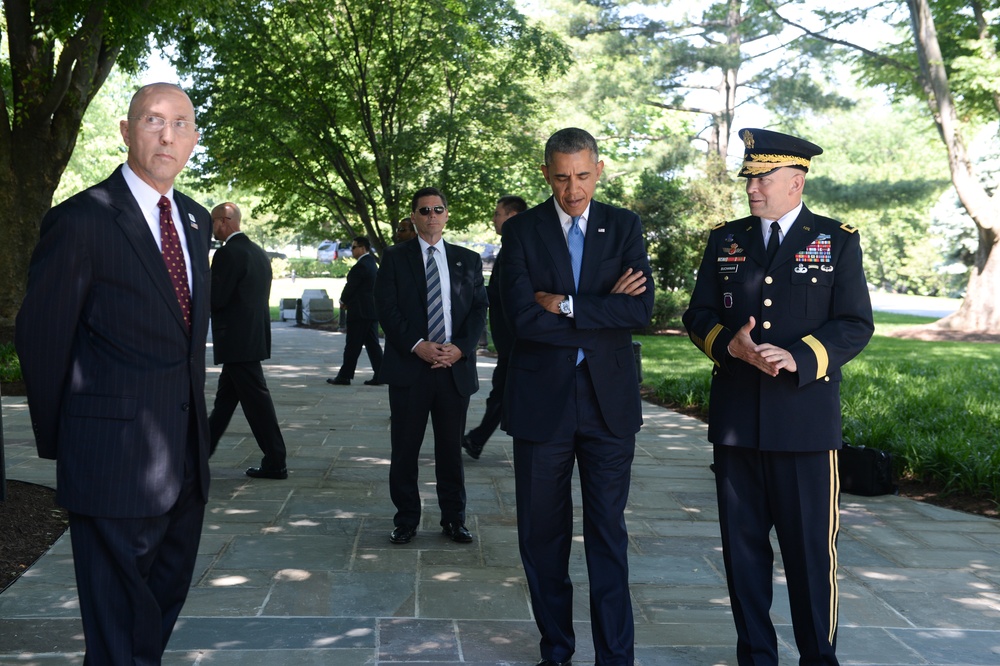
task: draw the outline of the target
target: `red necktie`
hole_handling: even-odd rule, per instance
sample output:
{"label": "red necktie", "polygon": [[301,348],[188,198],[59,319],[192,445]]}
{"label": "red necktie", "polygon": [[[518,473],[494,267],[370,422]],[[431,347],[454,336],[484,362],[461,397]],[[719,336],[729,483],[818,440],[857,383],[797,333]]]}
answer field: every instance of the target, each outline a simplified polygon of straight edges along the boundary
{"label": "red necktie", "polygon": [[160,223],[162,254],[186,325],[189,332],[191,327],[191,298],[187,275],[186,263],[177,232],[171,220],[171,203],[167,197],[162,195],[157,205],[160,209]]}

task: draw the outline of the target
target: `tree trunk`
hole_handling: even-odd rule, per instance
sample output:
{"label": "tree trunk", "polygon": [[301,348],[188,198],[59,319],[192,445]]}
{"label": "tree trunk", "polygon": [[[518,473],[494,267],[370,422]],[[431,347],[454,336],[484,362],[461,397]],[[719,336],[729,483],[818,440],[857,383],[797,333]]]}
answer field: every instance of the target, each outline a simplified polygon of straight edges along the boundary
{"label": "tree trunk", "polygon": [[911,22],[922,73],[922,83],[941,138],[947,150],[953,184],[963,206],[978,228],[979,238],[975,264],[972,269],[963,303],[957,312],[937,323],[937,327],[982,332],[1000,332],[1000,310],[995,302],[1000,291],[1000,254],[997,231],[1000,226],[1000,203],[996,193],[991,197],[976,176],[960,133],[960,125],[928,0],[907,0],[911,16]]}

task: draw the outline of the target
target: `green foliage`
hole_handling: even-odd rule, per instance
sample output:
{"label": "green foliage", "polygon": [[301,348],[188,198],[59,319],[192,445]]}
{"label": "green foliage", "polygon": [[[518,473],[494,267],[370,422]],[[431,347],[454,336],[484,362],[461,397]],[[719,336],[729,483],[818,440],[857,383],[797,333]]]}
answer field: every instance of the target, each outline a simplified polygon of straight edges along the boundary
{"label": "green foliage", "polygon": [[687,308],[690,301],[691,292],[686,290],[670,290],[656,289],[650,325],[640,333],[653,334],[670,329],[684,328],[680,317]]}
{"label": "green foliage", "polygon": [[0,344],[0,381],[5,382],[13,382],[22,381],[22,375],[19,360],[12,342]]}
{"label": "green foliage", "polygon": [[278,215],[279,223],[292,226],[315,238],[369,234],[377,248],[387,244],[393,223],[407,211],[411,193],[424,185],[438,186],[450,197],[452,226],[458,228],[492,207],[499,192],[526,191],[541,140],[530,129],[538,103],[536,83],[563,67],[567,57],[558,39],[526,23],[509,0],[422,2],[415,0],[311,0],[276,4],[260,0],[226,0],[207,21],[197,23],[180,47],[180,68],[194,76],[192,96],[199,108],[207,149],[202,171],[223,182],[234,180],[263,193],[262,207]]}
{"label": "green foliage", "polygon": [[[865,351],[845,367],[842,393],[844,438],[852,443],[889,450],[894,456],[897,472],[944,482],[947,489],[984,495],[1000,501],[1000,453],[996,444],[1000,436],[1000,346],[994,344],[933,342],[884,337],[893,327],[926,323],[928,319],[876,312],[876,335]],[[711,362],[684,336],[636,337],[643,345],[643,368],[645,384],[653,388],[658,398],[678,407],[708,415]]]}
{"label": "green foliage", "polygon": [[336,260],[329,263],[322,263],[312,258],[291,258],[283,260],[277,259],[272,261],[272,271],[276,277],[290,276],[293,270],[297,278],[326,277],[345,277],[350,269],[356,262],[352,259],[344,260]]}

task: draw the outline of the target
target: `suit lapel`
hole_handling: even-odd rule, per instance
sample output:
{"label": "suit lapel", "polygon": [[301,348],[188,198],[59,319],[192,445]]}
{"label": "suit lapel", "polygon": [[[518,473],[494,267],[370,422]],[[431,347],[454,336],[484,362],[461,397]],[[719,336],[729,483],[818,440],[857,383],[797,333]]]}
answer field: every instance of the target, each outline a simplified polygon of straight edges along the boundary
{"label": "suit lapel", "polygon": [[464,279],[465,273],[470,267],[464,265],[459,253],[456,248],[446,242],[444,242],[449,273],[450,293],[450,299],[453,312],[462,309],[455,306],[460,305],[465,302],[469,295],[466,292]]}
{"label": "suit lapel", "polygon": [[414,286],[414,290],[417,294],[423,310],[426,312],[427,308],[427,290],[426,271],[419,241],[416,239],[411,239],[404,248],[406,261],[412,274],[411,282]]}
{"label": "suit lapel", "polygon": [[581,268],[579,292],[588,291],[584,288],[589,286],[589,279],[598,274],[598,268],[604,255],[603,248],[608,235],[606,210],[602,204],[592,200],[590,208],[590,214],[588,219]]}
{"label": "suit lapel", "polygon": [[817,230],[812,226],[813,214],[804,205],[799,214],[779,248],[775,261],[775,265],[782,263],[794,258],[796,253],[817,237]]}
{"label": "suit lapel", "polygon": [[168,273],[162,256],[151,233],[145,218],[122,175],[119,168],[109,180],[109,192],[112,205],[119,210],[116,222],[132,246],[159,294],[163,298],[178,324],[186,331],[186,326]]}
{"label": "suit lapel", "polygon": [[[566,238],[561,225],[555,206],[554,199],[550,198],[544,205],[542,218],[535,227],[536,232],[539,237],[539,247],[545,248],[557,273],[562,284],[563,293],[570,294],[576,293],[571,262]],[[586,260],[587,253],[586,246],[587,239],[585,239],[584,260]]]}

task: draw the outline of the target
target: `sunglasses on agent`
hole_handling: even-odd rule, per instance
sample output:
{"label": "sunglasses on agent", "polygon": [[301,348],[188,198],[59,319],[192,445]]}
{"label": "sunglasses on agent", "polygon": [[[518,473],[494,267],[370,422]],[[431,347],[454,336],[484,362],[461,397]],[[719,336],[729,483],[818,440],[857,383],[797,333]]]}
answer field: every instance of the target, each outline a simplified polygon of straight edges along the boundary
{"label": "sunglasses on agent", "polygon": [[429,216],[432,212],[439,215],[444,213],[446,209],[445,206],[439,205],[431,207],[422,207],[417,209],[418,213],[423,216]]}

